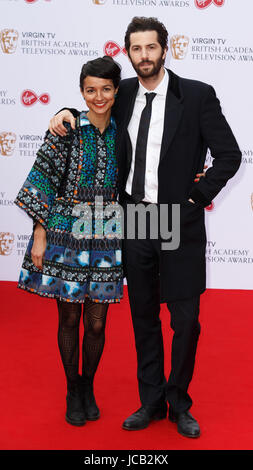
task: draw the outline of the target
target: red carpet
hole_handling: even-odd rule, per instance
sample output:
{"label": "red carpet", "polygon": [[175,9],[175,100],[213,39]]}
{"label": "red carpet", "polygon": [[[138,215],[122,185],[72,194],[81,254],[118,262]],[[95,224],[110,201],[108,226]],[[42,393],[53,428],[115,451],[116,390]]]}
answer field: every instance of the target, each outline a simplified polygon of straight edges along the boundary
{"label": "red carpet", "polygon": [[[252,337],[253,324],[253,291],[233,291],[209,290],[202,297],[200,321],[202,325],[195,374],[190,390],[194,402],[192,412],[201,424],[202,436],[195,440],[184,438],[177,433],[175,425],[165,420],[154,423],[147,429],[139,432],[128,432],[121,429],[122,421],[140,406],[136,378],[136,362],[134,342],[126,291],[125,299],[121,304],[110,307],[107,328],[107,342],[95,383],[96,397],[101,410],[100,421],[87,423],[84,427],[77,428],[65,423],[65,385],[64,374],[57,347],[57,314],[55,302],[18,290],[15,283],[0,282],[1,304],[1,358],[0,413],[1,419],[0,450],[90,449],[97,450],[125,449],[210,450],[252,449],[253,409],[253,359]],[[169,354],[171,338],[169,327],[169,315],[164,305],[161,314],[165,336],[166,366],[169,372]]]}

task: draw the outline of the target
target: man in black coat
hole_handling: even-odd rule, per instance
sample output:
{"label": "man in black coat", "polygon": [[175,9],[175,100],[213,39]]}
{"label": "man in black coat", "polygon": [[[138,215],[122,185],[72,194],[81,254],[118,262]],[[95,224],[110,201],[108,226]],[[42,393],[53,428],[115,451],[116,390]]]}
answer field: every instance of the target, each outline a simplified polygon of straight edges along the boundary
{"label": "man in black coat", "polygon": [[[163,68],[167,51],[168,34],[164,25],[154,18],[135,17],[128,27],[125,38],[125,46],[130,60],[137,74],[136,78],[122,80],[114,108],[114,112],[118,128],[117,149],[119,172],[119,189],[120,201],[127,212],[128,205],[142,203],[147,210],[147,221],[149,221],[148,208],[150,203],[159,208],[166,203],[171,224],[171,209],[173,204],[180,204],[180,245],[175,249],[162,249],[162,236],[153,240],[148,227],[145,239],[124,239],[124,260],[137,353],[139,390],[142,407],[123,422],[123,428],[127,430],[145,429],[153,420],[165,418],[169,402],[169,419],[177,424],[178,431],[186,437],[199,437],[200,427],[189,411],[192,404],[188,389],[193,374],[197,344],[200,331],[199,316],[200,295],[206,289],[206,274],[205,259],[206,237],[204,219],[204,210],[240,167],[241,153],[231,130],[221,110],[220,104],[212,87],[204,83],[179,77],[170,70]],[[160,318],[160,303],[166,303],[171,315],[171,326],[174,332],[171,357],[171,370],[168,382],[164,376],[164,353]],[[73,120],[68,111],[64,111],[51,121],[50,131],[66,132],[61,124],[63,120]],[[204,178],[194,183],[195,175],[203,170],[208,147],[214,159],[212,167],[207,170]]]}

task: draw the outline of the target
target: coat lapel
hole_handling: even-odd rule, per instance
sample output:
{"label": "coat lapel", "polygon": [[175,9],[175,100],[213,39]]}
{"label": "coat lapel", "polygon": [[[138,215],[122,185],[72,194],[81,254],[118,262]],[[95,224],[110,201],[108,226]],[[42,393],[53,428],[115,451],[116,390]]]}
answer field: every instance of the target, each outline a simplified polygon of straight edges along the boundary
{"label": "coat lapel", "polygon": [[[181,119],[183,111],[183,103],[182,105],[183,98],[182,93],[180,88],[179,77],[170,70],[167,70],[169,74],[169,85],[166,98],[164,124],[164,128],[161,147],[160,160],[164,158],[168,151],[170,144],[171,144]],[[126,107],[125,117],[120,126],[121,130],[118,135],[117,142],[118,152],[117,152],[119,160],[121,159],[121,153],[120,149],[123,142],[125,142],[127,150],[127,156],[128,164],[130,164],[132,156],[131,149],[131,144],[127,129],[132,115],[139,86],[137,76],[127,91],[125,90],[127,98],[121,105]]]}
{"label": "coat lapel", "polygon": [[183,110],[183,105],[182,103],[183,99],[180,88],[179,83],[179,79],[173,72],[169,70],[169,85],[166,98],[165,112],[164,123],[164,127],[160,157],[160,161],[164,158],[173,139],[180,122],[182,116]]}
{"label": "coat lapel", "polygon": [[127,128],[129,123],[132,116],[136,98],[139,87],[139,83],[137,77],[135,82],[134,82],[132,90],[129,90],[128,101],[128,107],[126,113],[126,117],[124,123],[124,127]]}
{"label": "coat lapel", "polygon": [[125,142],[126,153],[126,157],[129,165],[131,164],[132,154],[132,147],[130,139],[128,132],[128,125],[132,116],[139,85],[138,78],[134,79],[134,80],[126,94],[126,100],[122,105],[126,107],[125,116],[123,121],[120,126],[121,130],[119,132],[116,141],[117,147],[118,149],[117,156],[119,163],[124,153],[121,150],[121,146]]}

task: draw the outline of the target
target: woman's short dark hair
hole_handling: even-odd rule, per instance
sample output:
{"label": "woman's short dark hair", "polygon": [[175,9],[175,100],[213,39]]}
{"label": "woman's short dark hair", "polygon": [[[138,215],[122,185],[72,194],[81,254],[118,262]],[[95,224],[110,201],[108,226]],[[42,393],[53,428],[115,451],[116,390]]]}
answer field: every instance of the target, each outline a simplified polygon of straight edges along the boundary
{"label": "woman's short dark hair", "polygon": [[125,47],[128,53],[129,52],[130,46],[130,36],[132,33],[148,31],[156,31],[158,35],[158,41],[161,46],[163,51],[164,51],[168,44],[168,32],[164,24],[160,22],[157,18],[151,17],[134,17],[131,22],[128,26],[125,36]]}
{"label": "woman's short dark hair", "polygon": [[83,65],[80,76],[80,88],[83,92],[84,79],[88,76],[90,76],[107,79],[112,79],[115,88],[118,88],[121,78],[121,69],[120,65],[109,56],[105,56],[100,58],[89,61]]}

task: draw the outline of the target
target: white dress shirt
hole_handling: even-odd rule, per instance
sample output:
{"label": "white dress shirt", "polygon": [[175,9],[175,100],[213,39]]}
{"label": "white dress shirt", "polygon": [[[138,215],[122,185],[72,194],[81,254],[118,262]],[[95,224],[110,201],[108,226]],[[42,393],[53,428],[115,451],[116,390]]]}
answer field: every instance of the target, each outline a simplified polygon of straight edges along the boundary
{"label": "white dress shirt", "polygon": [[[165,70],[164,77],[158,86],[151,92],[156,93],[156,95],[152,102],[152,111],[148,136],[146,159],[145,184],[145,196],[143,201],[154,203],[158,203],[158,165],[159,165],[164,123],[165,105],[169,79],[169,73]],[[131,166],[125,189],[128,194],[132,195],[132,186],[135,162],[135,158],[136,144],[141,114],[146,104],[146,98],[145,93],[149,93],[152,91],[144,89],[143,85],[139,82],[139,88],[137,94],[132,116],[128,127],[128,131],[132,146],[132,159]]]}

